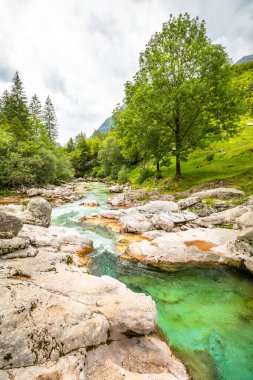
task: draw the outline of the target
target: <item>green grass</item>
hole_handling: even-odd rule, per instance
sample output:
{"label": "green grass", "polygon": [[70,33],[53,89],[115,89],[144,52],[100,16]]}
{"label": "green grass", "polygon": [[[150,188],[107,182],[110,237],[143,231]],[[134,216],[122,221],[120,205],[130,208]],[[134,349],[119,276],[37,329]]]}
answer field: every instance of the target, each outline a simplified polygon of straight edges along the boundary
{"label": "green grass", "polygon": [[[198,149],[189,155],[188,161],[182,163],[182,168],[183,180],[175,180],[175,165],[173,164],[168,168],[162,166],[161,173],[162,177],[159,181],[154,176],[147,179],[141,186],[151,187],[159,187],[168,192],[184,191],[190,189],[197,188],[199,189],[216,184],[220,186],[232,186],[244,190],[248,195],[253,193],[253,126],[245,126],[238,135],[227,141],[221,141],[213,143],[208,148],[202,149]],[[141,167],[136,167],[130,172],[130,181],[137,186],[138,176]],[[213,159],[209,162],[206,158],[214,153]],[[154,170],[155,172],[155,167],[150,166]]]}
{"label": "green grass", "polygon": [[0,197],[14,196],[17,195],[17,192],[13,191],[15,190],[4,189],[0,189]]}

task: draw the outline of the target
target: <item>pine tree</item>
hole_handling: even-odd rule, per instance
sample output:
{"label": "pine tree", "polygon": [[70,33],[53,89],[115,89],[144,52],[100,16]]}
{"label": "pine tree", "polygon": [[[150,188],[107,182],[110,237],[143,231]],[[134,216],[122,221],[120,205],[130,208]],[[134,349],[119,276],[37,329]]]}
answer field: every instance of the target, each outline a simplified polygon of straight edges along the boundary
{"label": "pine tree", "polygon": [[35,94],[34,94],[31,100],[29,107],[30,114],[37,120],[41,120],[42,118],[42,106],[40,101],[37,95]]}
{"label": "pine tree", "polygon": [[38,136],[41,135],[43,126],[42,125],[42,108],[41,103],[37,95],[33,95],[33,96],[29,105],[29,110],[31,118],[31,125],[32,123],[34,133]]}
{"label": "pine tree", "polygon": [[29,110],[28,112],[27,101],[27,97],[26,97],[22,81],[21,80],[18,71],[14,74],[13,80],[13,84],[11,88],[10,99],[10,118],[12,119],[15,117],[17,117],[23,125],[24,125],[28,124]]}
{"label": "pine tree", "polygon": [[43,123],[45,126],[47,130],[48,134],[49,137],[52,142],[55,142],[58,135],[57,122],[56,116],[53,104],[49,96],[48,96],[45,103],[43,115]]}
{"label": "pine tree", "polygon": [[5,90],[2,95],[0,99],[0,110],[1,114],[2,114],[6,115],[7,113],[8,108],[9,104],[10,96],[9,92],[6,90]]}
{"label": "pine tree", "polygon": [[74,138],[70,138],[66,146],[67,152],[71,153],[72,152],[75,150],[75,145],[73,139]]}
{"label": "pine tree", "polygon": [[29,120],[29,112],[27,104],[27,99],[23,85],[18,72],[16,72],[13,78],[13,83],[11,88],[10,95],[6,92],[4,96],[4,104],[5,109],[4,111],[6,118],[8,121],[14,134],[17,138],[22,140],[27,138],[30,134],[31,130],[31,126]]}

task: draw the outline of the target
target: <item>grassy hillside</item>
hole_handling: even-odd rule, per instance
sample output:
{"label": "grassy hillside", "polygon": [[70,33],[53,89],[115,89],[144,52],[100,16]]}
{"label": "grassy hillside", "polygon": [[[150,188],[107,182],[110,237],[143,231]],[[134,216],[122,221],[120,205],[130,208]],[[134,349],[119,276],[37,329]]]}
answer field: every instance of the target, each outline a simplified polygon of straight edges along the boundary
{"label": "grassy hillside", "polygon": [[[189,157],[188,161],[182,164],[182,170],[184,177],[182,181],[176,181],[174,177],[175,167],[173,163],[169,168],[161,168],[161,174],[162,178],[158,180],[155,175],[155,168],[150,165],[149,169],[154,170],[154,174],[144,181],[140,186],[155,187],[160,187],[169,192],[182,191],[194,188],[200,188],[208,186],[212,186],[216,183],[222,186],[231,186],[239,188],[243,190],[248,194],[253,194],[253,126],[245,126],[238,135],[225,142],[218,142],[211,144],[209,148],[199,149],[192,153]],[[130,181],[138,186],[138,179],[140,175],[140,167],[136,167],[130,172]]]}

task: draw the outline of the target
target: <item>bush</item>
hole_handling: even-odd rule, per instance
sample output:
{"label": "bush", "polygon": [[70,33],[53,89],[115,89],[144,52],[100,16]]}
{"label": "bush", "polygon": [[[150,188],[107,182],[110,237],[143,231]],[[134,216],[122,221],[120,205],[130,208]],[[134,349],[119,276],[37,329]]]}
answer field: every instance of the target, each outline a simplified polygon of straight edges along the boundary
{"label": "bush", "polygon": [[105,176],[105,174],[104,170],[101,166],[97,166],[93,168],[91,175],[94,177],[100,178],[104,178]]}
{"label": "bush", "polygon": [[118,181],[120,184],[124,184],[128,182],[129,180],[129,170],[126,166],[122,166],[118,173]]}
{"label": "bush", "polygon": [[154,172],[150,169],[146,168],[144,168],[140,170],[140,172],[139,176],[137,180],[138,184],[141,184],[147,179],[154,176]]}

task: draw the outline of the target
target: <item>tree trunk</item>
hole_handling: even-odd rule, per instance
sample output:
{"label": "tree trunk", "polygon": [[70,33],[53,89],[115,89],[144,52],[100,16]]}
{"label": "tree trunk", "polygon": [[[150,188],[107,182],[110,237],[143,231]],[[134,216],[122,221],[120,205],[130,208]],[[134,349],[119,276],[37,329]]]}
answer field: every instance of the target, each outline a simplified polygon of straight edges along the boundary
{"label": "tree trunk", "polygon": [[182,178],[181,167],[181,149],[180,130],[180,125],[179,112],[177,112],[175,120],[176,128],[175,143],[176,141],[176,177],[177,179],[181,179]]}
{"label": "tree trunk", "polygon": [[159,174],[160,171],[160,164],[158,160],[156,164],[156,169]]}
{"label": "tree trunk", "polygon": [[177,179],[181,179],[182,177],[181,168],[181,164],[180,155],[177,154],[176,157],[176,177]]}

